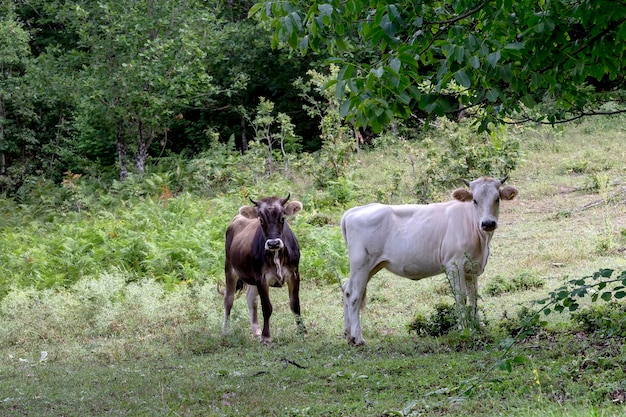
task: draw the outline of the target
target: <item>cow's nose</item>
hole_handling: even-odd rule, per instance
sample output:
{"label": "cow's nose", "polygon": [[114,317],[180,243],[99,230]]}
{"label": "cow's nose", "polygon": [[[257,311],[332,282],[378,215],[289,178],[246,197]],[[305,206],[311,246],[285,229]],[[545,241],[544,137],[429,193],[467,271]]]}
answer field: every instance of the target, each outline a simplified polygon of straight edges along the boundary
{"label": "cow's nose", "polygon": [[271,250],[273,251],[282,249],[284,245],[281,239],[268,239],[265,244],[265,249],[267,250]]}
{"label": "cow's nose", "polygon": [[481,222],[481,228],[485,231],[492,231],[496,229],[497,227],[497,222],[494,220],[485,220]]}

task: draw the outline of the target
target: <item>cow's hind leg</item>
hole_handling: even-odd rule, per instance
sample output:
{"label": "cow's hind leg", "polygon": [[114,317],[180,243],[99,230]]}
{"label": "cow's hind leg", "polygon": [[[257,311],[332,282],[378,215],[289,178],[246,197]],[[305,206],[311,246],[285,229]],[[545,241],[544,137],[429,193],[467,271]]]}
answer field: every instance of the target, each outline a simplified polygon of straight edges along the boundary
{"label": "cow's hind leg", "polygon": [[227,266],[225,269],[225,287],[223,295],[224,301],[224,319],[222,329],[223,334],[229,333],[230,329],[230,315],[231,311],[234,301],[235,291],[236,293],[237,278],[233,272],[232,272],[231,268]]}
{"label": "cow's hind leg", "polygon": [[250,326],[252,335],[258,337],[260,336],[258,321],[258,292],[257,287],[253,285],[249,285],[247,290],[246,295],[250,319]]}
{"label": "cow's hind leg", "polygon": [[296,323],[299,333],[305,335],[307,334],[307,331],[301,316],[301,310],[300,306],[299,293],[300,277],[298,271],[296,271],[291,279],[287,281],[288,286],[290,303],[290,308],[295,316]]}

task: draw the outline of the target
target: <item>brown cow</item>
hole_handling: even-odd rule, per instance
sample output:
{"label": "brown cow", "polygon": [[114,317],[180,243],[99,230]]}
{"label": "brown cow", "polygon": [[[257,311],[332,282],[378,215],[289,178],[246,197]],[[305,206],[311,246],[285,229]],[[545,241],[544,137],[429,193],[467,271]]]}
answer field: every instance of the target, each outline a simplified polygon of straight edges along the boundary
{"label": "brown cow", "polygon": [[269,297],[269,287],[281,287],[286,281],[289,291],[290,307],[296,318],[296,324],[301,332],[306,333],[301,317],[299,297],[300,278],[298,269],[300,254],[298,243],[285,218],[294,216],[303,208],[302,203],[298,201],[287,202],[290,195],[285,198],[269,197],[255,201],[251,199],[253,206],[242,206],[226,231],[226,242],[224,306],[225,310],[223,329],[225,334],[229,329],[229,317],[237,288],[242,287],[241,282],[248,284],[246,297],[248,302],[252,334],[259,335],[257,308],[257,296],[260,298],[264,322],[261,335],[261,343],[270,343],[270,333],[269,320],[272,313],[272,307]]}

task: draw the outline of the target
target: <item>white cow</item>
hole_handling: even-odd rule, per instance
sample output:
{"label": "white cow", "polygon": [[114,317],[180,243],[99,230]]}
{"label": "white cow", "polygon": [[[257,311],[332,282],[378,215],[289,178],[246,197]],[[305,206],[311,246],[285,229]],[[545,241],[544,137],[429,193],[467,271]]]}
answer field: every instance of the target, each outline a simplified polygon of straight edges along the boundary
{"label": "white cow", "polygon": [[477,280],[485,268],[489,254],[489,242],[497,226],[500,200],[512,200],[519,192],[514,186],[502,186],[507,177],[501,180],[484,177],[470,182],[463,180],[470,189],[457,189],[452,193],[453,201],[424,205],[413,204],[395,205],[371,204],[352,208],[345,212],[341,220],[341,229],[347,245],[350,264],[350,279],[343,284],[344,318],[344,329],[348,342],[355,345],[364,344],[360,320],[360,309],[364,305],[367,283],[377,272],[384,268],[397,275],[416,280],[446,272],[453,288],[457,305],[464,307],[469,297],[469,314],[476,318]]}

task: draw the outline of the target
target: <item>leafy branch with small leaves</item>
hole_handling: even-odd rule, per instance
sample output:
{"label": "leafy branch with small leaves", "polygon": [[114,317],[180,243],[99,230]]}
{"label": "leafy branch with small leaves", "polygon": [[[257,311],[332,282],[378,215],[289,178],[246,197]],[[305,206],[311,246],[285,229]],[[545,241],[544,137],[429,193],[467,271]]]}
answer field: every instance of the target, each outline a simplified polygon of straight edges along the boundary
{"label": "leafy branch with small leaves", "polygon": [[501,342],[500,346],[503,350],[498,360],[481,375],[459,386],[459,394],[452,399],[471,395],[481,382],[486,380],[491,373],[497,368],[511,373],[514,365],[531,363],[533,361],[526,355],[510,355],[511,350],[517,343],[525,338],[530,334],[534,333],[537,326],[544,326],[548,323],[540,320],[541,315],[547,316],[553,313],[574,312],[580,308],[579,300],[591,294],[591,301],[596,302],[600,300],[607,302],[621,299],[626,297],[626,270],[617,273],[614,269],[603,268],[591,275],[571,280],[564,285],[550,292],[546,298],[536,300],[532,303],[542,306],[539,310],[526,314],[516,335]]}

